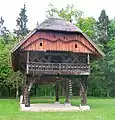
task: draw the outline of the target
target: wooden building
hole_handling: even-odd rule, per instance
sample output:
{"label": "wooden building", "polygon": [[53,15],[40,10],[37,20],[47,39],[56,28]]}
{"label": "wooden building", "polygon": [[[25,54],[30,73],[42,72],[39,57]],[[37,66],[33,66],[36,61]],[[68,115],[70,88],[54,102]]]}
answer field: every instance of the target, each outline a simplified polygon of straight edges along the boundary
{"label": "wooden building", "polygon": [[69,97],[67,89],[69,85],[69,80],[64,77],[65,76],[71,76],[69,75],[79,76],[81,79],[80,86],[81,84],[80,92],[81,90],[81,99],[82,97],[81,103],[83,104],[87,104],[87,100],[86,96],[87,90],[87,76],[90,75],[90,61],[91,61],[104,56],[104,53],[101,51],[99,49],[94,42],[77,27],[71,23],[60,18],[48,18],[22,40],[13,48],[11,52],[12,60],[12,66],[14,70],[15,71],[20,70],[24,75],[25,73],[25,79],[23,82],[23,102],[26,106],[30,106],[30,103],[29,98],[30,100],[29,93],[31,88],[34,83],[40,84],[51,83],[55,83],[56,85],[56,101],[59,101],[58,90],[58,86],[57,81],[60,80],[63,82],[63,86],[65,86],[66,92],[66,100],[65,102],[69,103]]}

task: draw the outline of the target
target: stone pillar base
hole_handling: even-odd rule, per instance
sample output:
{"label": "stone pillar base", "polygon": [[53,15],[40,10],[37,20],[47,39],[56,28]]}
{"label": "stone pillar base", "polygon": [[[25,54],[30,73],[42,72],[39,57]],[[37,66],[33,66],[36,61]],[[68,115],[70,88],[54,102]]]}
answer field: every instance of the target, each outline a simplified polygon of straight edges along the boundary
{"label": "stone pillar base", "polygon": [[82,106],[80,104],[79,109],[83,111],[86,110],[90,110],[90,106],[86,105]]}
{"label": "stone pillar base", "polygon": [[64,105],[68,107],[71,106],[71,103],[64,103]]}
{"label": "stone pillar base", "polygon": [[61,103],[56,101],[55,104],[59,104]]}
{"label": "stone pillar base", "polygon": [[25,103],[25,107],[30,107],[30,105],[26,105]]}
{"label": "stone pillar base", "polygon": [[20,98],[20,104],[24,103],[23,102],[23,95],[21,95]]}

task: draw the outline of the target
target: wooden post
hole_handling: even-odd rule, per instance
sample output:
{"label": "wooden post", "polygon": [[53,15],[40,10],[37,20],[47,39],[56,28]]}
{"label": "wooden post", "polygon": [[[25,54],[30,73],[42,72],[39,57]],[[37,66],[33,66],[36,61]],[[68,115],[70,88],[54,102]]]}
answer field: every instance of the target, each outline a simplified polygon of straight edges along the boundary
{"label": "wooden post", "polygon": [[28,74],[29,73],[29,69],[28,65],[29,61],[29,51],[27,51],[27,56],[26,69],[26,73]]}
{"label": "wooden post", "polygon": [[29,76],[26,75],[26,81],[24,85],[24,94],[23,98],[24,96],[24,101],[25,107],[30,107],[30,94],[29,85],[28,85],[30,81],[29,80]]}
{"label": "wooden post", "polygon": [[22,100],[22,104],[25,104],[25,96],[24,91],[25,93],[25,88],[23,84],[22,89],[22,96],[23,96]]}
{"label": "wooden post", "polygon": [[87,63],[89,66],[90,62],[90,56],[88,52],[87,59]]}
{"label": "wooden post", "polygon": [[58,78],[57,76],[56,80],[57,78],[55,85],[55,98],[56,96],[55,101],[55,102],[59,102],[59,89],[58,80],[57,82]]}
{"label": "wooden post", "polygon": [[81,105],[87,105],[87,76],[81,76],[80,85],[80,91],[81,101]]}
{"label": "wooden post", "polygon": [[68,79],[66,79],[65,84],[65,91],[66,95],[65,93],[66,96],[65,103],[70,103],[69,98],[69,83]]}
{"label": "wooden post", "polygon": [[28,85],[26,85],[26,91],[25,89],[26,94],[25,92],[26,99],[25,100],[25,107],[30,107],[30,91],[28,91]]}
{"label": "wooden post", "polygon": [[72,80],[68,80],[68,85],[69,83],[68,88],[69,86],[68,90],[69,88],[69,95],[71,99],[72,95]]}
{"label": "wooden post", "polygon": [[28,69],[29,55],[29,51],[27,51],[27,53],[26,60],[27,58],[26,65],[26,71],[25,77],[23,81],[22,91],[23,97],[22,104],[26,104],[24,105],[27,106],[26,103],[27,105],[27,96],[28,92],[27,88],[28,90],[27,84],[28,80],[27,79],[27,75],[26,74],[28,74]]}
{"label": "wooden post", "polygon": [[25,96],[25,92],[26,82],[26,74],[22,82],[22,93],[23,99],[22,100],[22,104],[25,104],[25,98],[26,100]]}

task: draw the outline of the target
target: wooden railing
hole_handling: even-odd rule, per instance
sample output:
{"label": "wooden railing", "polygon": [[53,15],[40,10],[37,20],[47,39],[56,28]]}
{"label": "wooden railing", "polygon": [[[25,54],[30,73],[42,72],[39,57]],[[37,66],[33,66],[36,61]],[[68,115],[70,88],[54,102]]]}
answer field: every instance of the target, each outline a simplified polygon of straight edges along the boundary
{"label": "wooden railing", "polygon": [[86,71],[89,75],[90,71],[90,66],[86,64],[83,64],[79,63],[81,64],[73,63],[47,63],[33,62],[28,62],[27,65],[27,73],[32,72],[49,72],[53,74],[52,72],[76,72],[74,73],[79,72],[81,72],[86,73]]}

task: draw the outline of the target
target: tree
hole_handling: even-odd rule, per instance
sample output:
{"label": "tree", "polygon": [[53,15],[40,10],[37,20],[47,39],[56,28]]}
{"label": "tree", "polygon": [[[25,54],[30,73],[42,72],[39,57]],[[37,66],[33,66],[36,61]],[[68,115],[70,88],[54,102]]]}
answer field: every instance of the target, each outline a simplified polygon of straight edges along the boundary
{"label": "tree", "polygon": [[8,31],[7,29],[4,25],[4,21],[2,17],[0,19],[0,37],[1,35],[4,39],[5,43],[8,43],[9,38],[8,40],[10,33],[9,29]]}
{"label": "tree", "polygon": [[109,40],[111,40],[115,39],[115,18],[111,20],[110,21],[109,28],[108,32]]}
{"label": "tree", "polygon": [[16,21],[17,23],[16,27],[17,25],[17,29],[14,29],[14,33],[18,36],[16,37],[23,37],[29,33],[29,31],[27,27],[28,17],[27,19],[26,10],[27,12],[26,8],[25,3],[23,8],[21,8],[21,12],[20,10],[19,16]]}
{"label": "tree", "polygon": [[23,74],[19,71],[15,72],[13,72],[12,69],[8,75],[7,79],[6,84],[12,88],[10,89],[15,89],[16,93],[16,99],[20,98],[19,97],[19,87],[23,86],[22,85],[22,81],[24,78]]}
{"label": "tree", "polygon": [[[97,23],[98,30],[99,36],[98,38],[100,42],[103,46],[103,51],[104,51],[106,55],[101,61],[101,63],[99,60],[98,65],[98,66],[103,72],[101,75],[101,77],[105,78],[103,80],[104,87],[106,92],[107,97],[111,96],[110,95],[110,93],[112,89],[112,87],[114,83],[113,79],[114,77],[114,72],[111,70],[115,69],[113,67],[114,65],[112,61],[114,61],[111,59],[114,59],[113,54],[111,54],[111,49],[113,52],[113,49],[111,45],[110,46],[110,42],[111,44],[110,39],[113,39],[114,34],[113,29],[114,31],[114,22],[109,20],[109,18],[106,14],[105,10],[102,10]],[[112,67],[111,64],[113,65]]]}
{"label": "tree", "polygon": [[[89,78],[90,86],[93,86],[91,87],[90,88],[91,91],[96,91],[93,93],[98,93],[98,96],[105,96],[109,97],[114,87],[113,86],[115,83],[113,78],[115,77],[113,70],[112,72],[114,65],[112,61],[113,61],[114,57],[112,57],[113,55],[110,51],[112,50],[113,52],[113,49],[110,44],[110,39],[114,39],[111,37],[113,37],[114,31],[113,33],[114,27],[113,27],[114,22],[112,20],[112,22],[110,21],[108,16],[106,15],[106,11],[104,10],[102,10],[98,20],[97,22],[97,26],[98,30],[97,32],[98,37],[97,37],[99,41],[102,46],[102,48],[104,52],[106,55],[105,57],[100,60],[93,62],[92,66],[93,70],[93,71],[90,77]],[[111,63],[113,66],[110,66]],[[113,34],[111,34],[112,32]]]}
{"label": "tree", "polygon": [[105,52],[106,56],[102,59],[95,62],[93,62],[92,69],[93,67],[93,71],[90,77],[89,78],[90,81],[89,81],[92,87],[90,87],[91,92],[92,91],[96,90],[95,94],[98,90],[99,92],[100,97],[102,92],[103,94],[104,95],[108,97],[111,95],[113,89],[115,91],[114,87],[115,83],[114,81],[115,75],[114,76],[115,73],[114,69],[115,71],[114,67],[115,65],[114,58],[115,60],[114,49],[115,49],[114,45],[115,45],[114,43],[115,41],[111,39],[114,39],[114,35],[115,25],[114,19],[113,19],[109,21],[109,19],[104,10],[102,10],[97,26],[98,26],[99,34],[98,38],[103,47],[103,51]]}
{"label": "tree", "polygon": [[60,9],[60,10],[56,8],[51,4],[50,3],[49,8],[46,12],[48,14],[45,16],[50,17],[58,17],[56,16],[64,18],[65,20],[70,21],[75,23],[79,20],[78,19],[82,17],[83,13],[83,12],[76,9],[74,5],[68,5],[64,8]]}
{"label": "tree", "polygon": [[106,15],[106,11],[104,10],[102,10],[100,15],[98,19],[97,25],[99,32],[98,30],[99,38],[100,43],[104,45],[105,46],[107,44],[108,40],[108,36],[109,24],[110,22],[108,16]]}
{"label": "tree", "polygon": [[97,30],[98,32],[97,28],[97,24],[96,20],[92,17],[87,17],[85,18],[81,17],[78,21],[76,25],[77,26],[85,33],[95,42],[98,44],[99,44],[99,42],[97,38]]}
{"label": "tree", "polygon": [[108,84],[109,82],[108,86],[109,84],[109,90],[110,88],[109,92],[112,92],[110,90],[114,89],[115,92],[115,90],[114,85],[115,87],[115,80],[114,82],[115,76],[115,66],[114,68],[115,64],[115,39],[111,40],[110,40],[107,45],[109,49],[107,55],[107,63],[109,71],[109,76],[108,74],[109,80]]}
{"label": "tree", "polygon": [[[8,93],[10,97],[11,93],[11,90],[14,89],[14,86],[18,81],[20,81],[20,77],[22,76],[17,76],[19,75],[12,71],[12,69],[10,59],[10,51],[11,49],[17,41],[17,39],[15,39],[15,38],[11,36],[11,41],[6,44],[3,37],[0,37],[0,87],[1,90],[0,93],[1,96],[4,90],[5,92],[4,96],[5,95]],[[13,84],[12,84],[15,79],[14,85]]]}

